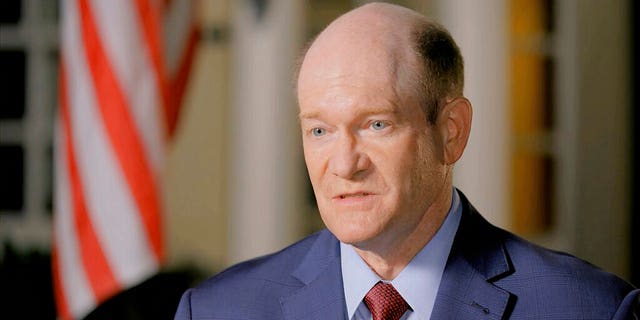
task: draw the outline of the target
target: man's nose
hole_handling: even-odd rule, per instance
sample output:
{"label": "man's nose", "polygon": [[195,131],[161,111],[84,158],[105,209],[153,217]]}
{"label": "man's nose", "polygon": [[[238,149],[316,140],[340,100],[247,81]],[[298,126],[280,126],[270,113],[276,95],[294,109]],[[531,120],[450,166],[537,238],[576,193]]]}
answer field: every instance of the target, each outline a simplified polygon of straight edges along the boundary
{"label": "man's nose", "polygon": [[355,179],[363,175],[370,166],[370,160],[364,151],[357,137],[351,134],[345,134],[336,140],[330,158],[329,169],[331,173],[345,179]]}

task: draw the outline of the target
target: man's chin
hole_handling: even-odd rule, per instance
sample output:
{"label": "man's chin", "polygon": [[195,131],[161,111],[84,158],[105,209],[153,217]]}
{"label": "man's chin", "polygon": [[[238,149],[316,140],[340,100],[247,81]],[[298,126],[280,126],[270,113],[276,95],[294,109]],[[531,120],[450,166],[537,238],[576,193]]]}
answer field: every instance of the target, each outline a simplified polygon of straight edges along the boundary
{"label": "man's chin", "polygon": [[372,239],[375,238],[375,234],[371,232],[367,232],[361,231],[357,232],[351,231],[338,230],[337,232],[332,231],[332,232],[340,242],[351,245],[357,248],[365,248],[367,243],[371,242]]}

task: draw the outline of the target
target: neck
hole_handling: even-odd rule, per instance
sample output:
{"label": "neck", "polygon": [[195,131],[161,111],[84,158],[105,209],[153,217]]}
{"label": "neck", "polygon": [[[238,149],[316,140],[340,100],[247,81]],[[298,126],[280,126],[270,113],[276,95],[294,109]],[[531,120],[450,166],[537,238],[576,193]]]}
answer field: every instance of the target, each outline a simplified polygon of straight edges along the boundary
{"label": "neck", "polygon": [[396,241],[385,241],[385,245],[353,245],[356,251],[373,271],[384,280],[394,280],[400,273],[423,247],[428,244],[440,228],[447,216],[452,201],[451,192],[451,185],[447,186],[442,189],[436,199],[423,215],[417,224],[413,226],[406,232],[406,236],[400,239],[393,239]]}

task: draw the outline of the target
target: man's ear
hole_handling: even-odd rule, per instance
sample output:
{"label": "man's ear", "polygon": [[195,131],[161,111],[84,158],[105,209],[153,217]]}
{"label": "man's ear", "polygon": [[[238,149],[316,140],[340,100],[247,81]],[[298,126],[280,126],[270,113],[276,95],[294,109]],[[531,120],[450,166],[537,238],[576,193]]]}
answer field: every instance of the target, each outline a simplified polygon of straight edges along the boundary
{"label": "man's ear", "polygon": [[468,99],[463,97],[459,97],[447,102],[441,111],[437,123],[441,135],[444,154],[444,160],[447,165],[452,165],[461,157],[466,146],[470,133],[472,118],[472,106]]}

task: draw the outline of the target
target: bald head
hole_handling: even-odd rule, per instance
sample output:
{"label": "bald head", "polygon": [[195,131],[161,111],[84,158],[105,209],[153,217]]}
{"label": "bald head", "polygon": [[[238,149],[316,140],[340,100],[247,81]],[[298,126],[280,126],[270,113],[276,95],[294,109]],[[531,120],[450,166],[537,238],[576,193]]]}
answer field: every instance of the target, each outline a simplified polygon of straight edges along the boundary
{"label": "bald head", "polygon": [[398,47],[402,45],[409,45],[411,34],[421,23],[427,23],[426,18],[415,12],[406,8],[385,3],[371,3],[355,9],[341,16],[331,23],[318,37],[312,46],[316,48],[326,45],[342,45],[354,47],[361,45],[372,44],[379,45],[381,50],[400,52],[410,50],[410,46]]}
{"label": "bald head", "polygon": [[462,94],[462,59],[456,45],[446,30],[414,11],[395,5],[383,3],[371,3],[355,9],[343,15],[331,23],[315,40],[309,48],[300,67],[298,81],[298,99],[302,98],[300,88],[333,79],[348,77],[352,80],[363,78],[374,79],[377,86],[393,85],[396,93],[419,103],[429,121],[433,122],[437,116],[439,103],[445,100]]}

